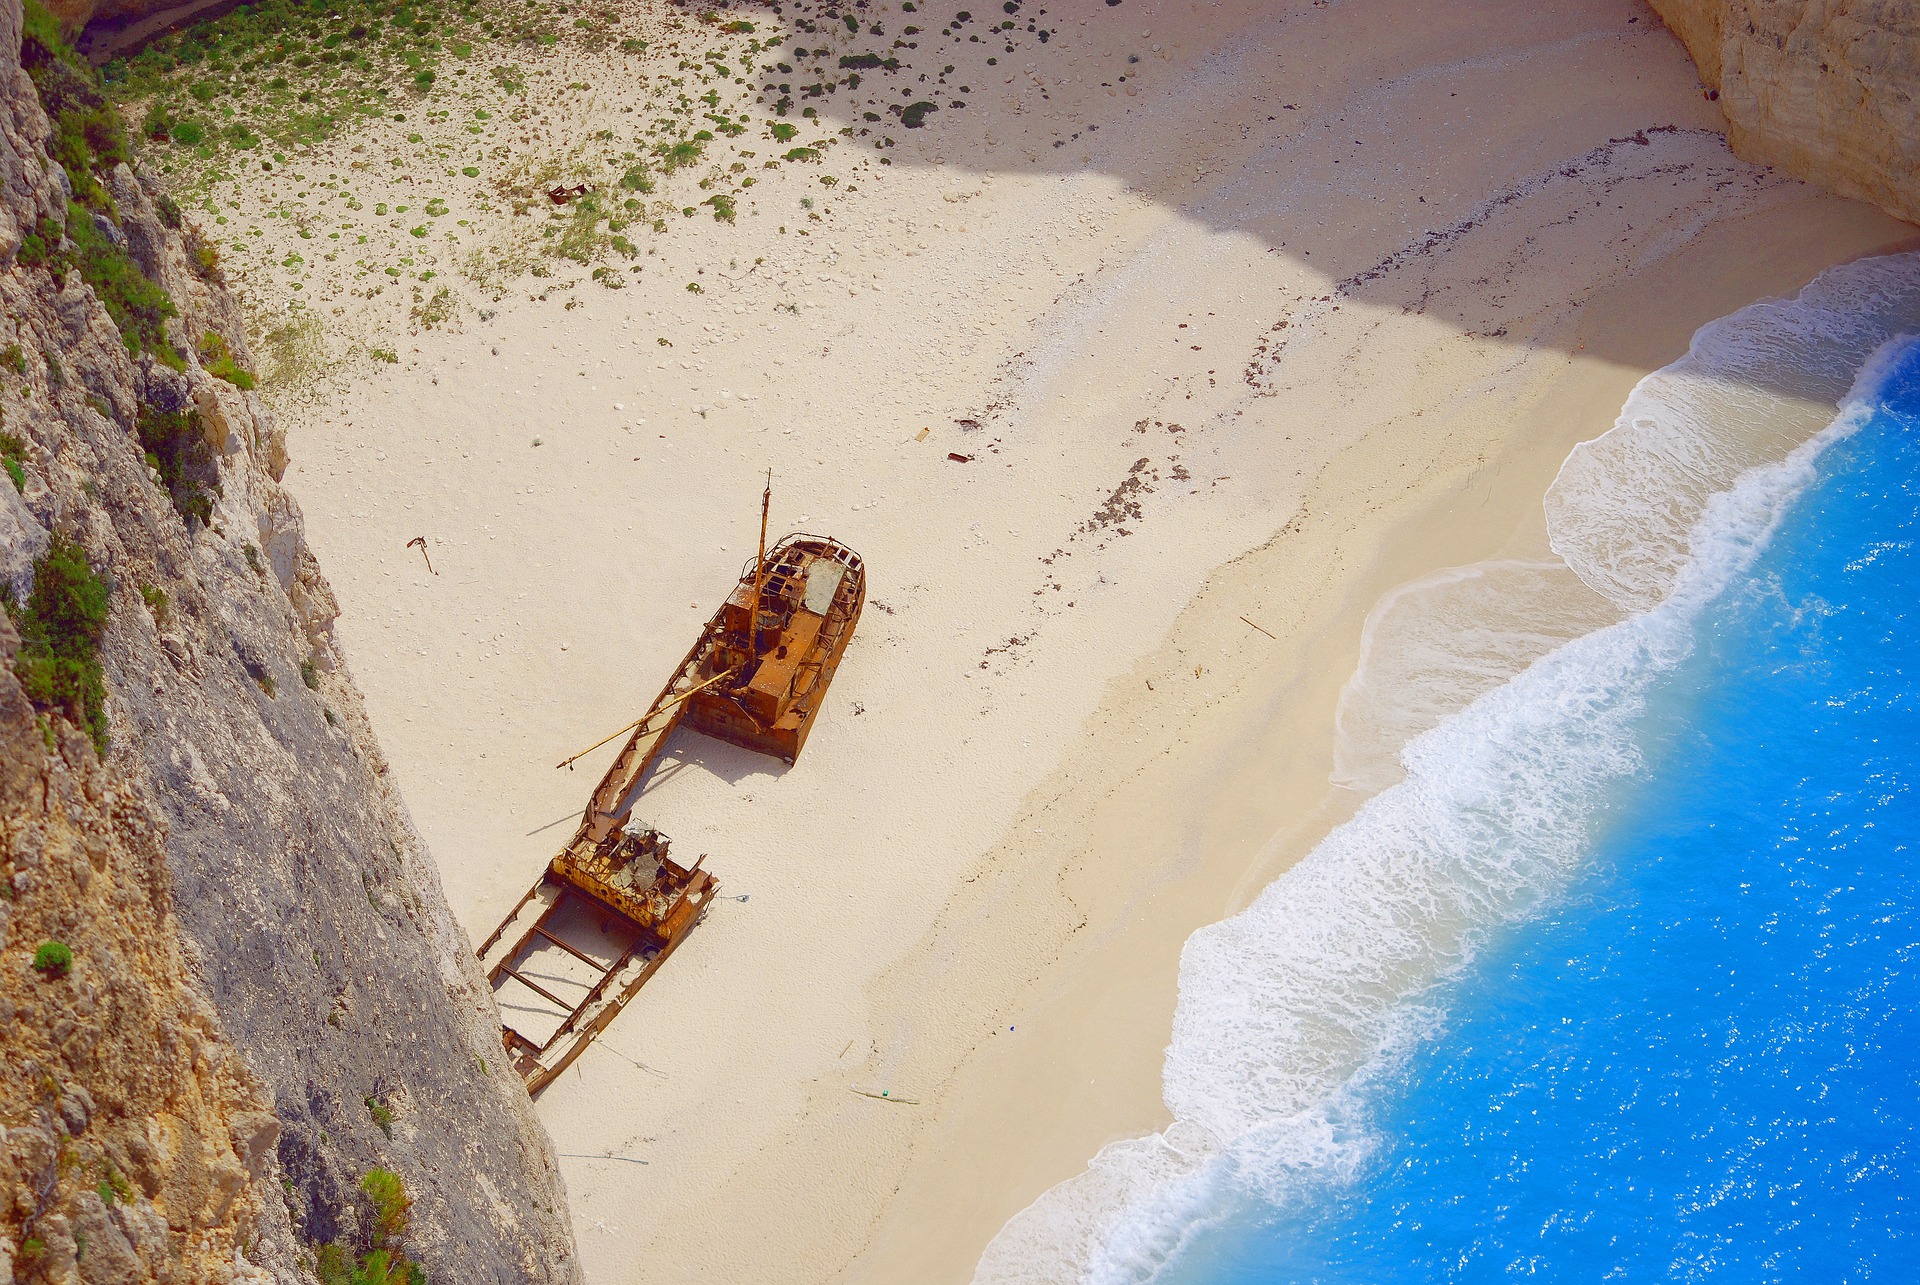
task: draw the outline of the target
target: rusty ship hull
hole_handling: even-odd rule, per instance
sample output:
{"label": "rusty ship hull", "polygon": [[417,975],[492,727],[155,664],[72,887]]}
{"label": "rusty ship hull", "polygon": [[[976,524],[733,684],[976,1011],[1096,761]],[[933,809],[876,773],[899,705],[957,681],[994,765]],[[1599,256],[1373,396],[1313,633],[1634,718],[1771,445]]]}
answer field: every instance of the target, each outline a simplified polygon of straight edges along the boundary
{"label": "rusty ship hull", "polygon": [[[702,635],[708,652],[703,668],[709,673],[733,672],[733,679],[703,689],[687,700],[687,726],[720,740],[794,763],[802,750],[862,612],[866,593],[864,565],[856,553],[830,538],[796,535],[787,537],[766,557],[756,592],[755,568],[749,567]],[[751,641],[749,631],[757,600],[760,618]]]}
{"label": "rusty ship hull", "polygon": [[685,868],[668,857],[669,840],[634,820],[633,810],[655,761],[681,724],[718,739],[793,762],[802,750],[865,604],[865,569],[859,556],[833,539],[794,534],[752,561],[642,717],[629,727],[620,752],[596,786],[573,837],[478,952],[502,1012],[504,1049],[532,1092],[538,1092],[572,1064],[698,923],[719,886],[699,861]]}

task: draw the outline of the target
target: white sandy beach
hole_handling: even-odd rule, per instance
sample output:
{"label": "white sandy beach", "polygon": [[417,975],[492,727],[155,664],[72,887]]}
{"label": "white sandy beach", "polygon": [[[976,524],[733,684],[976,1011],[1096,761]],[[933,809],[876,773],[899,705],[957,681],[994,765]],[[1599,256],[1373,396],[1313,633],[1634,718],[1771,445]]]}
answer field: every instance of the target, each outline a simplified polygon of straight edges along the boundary
{"label": "white sandy beach", "polygon": [[[386,331],[371,304],[337,319],[339,368],[281,408],[310,535],[344,607],[338,632],[388,756],[469,935],[484,938],[566,836],[613,746],[562,772],[552,764],[639,714],[753,553],[761,478],[774,470],[773,526],[838,536],[867,559],[870,600],[821,719],[793,768],[681,732],[638,810],[721,878],[724,900],[612,1027],[538,1103],[564,1162],[582,1257],[594,1282],[963,1282],[1003,1222],[1110,1141],[1155,1129],[1180,942],[1238,906],[1359,802],[1332,784],[1334,698],[1356,663],[1361,622],[1382,591],[1435,569],[1540,546],[1539,498],[1570,444],[1606,430],[1635,379],[1676,357],[1702,322],[1914,235],[1911,226],[1732,158],[1682,48],[1641,4],[1097,3],[1054,5],[1055,38],[993,68],[968,65],[973,94],[870,164],[835,153],[830,218],[806,220],[799,201],[824,195],[813,168],[768,172],[735,223],[675,221],[624,290],[523,279],[436,329]],[[591,71],[593,97],[534,86],[559,138],[621,111],[617,78]],[[265,315],[289,296],[264,273],[239,285]],[[324,146],[343,149],[411,126],[378,124]]]}

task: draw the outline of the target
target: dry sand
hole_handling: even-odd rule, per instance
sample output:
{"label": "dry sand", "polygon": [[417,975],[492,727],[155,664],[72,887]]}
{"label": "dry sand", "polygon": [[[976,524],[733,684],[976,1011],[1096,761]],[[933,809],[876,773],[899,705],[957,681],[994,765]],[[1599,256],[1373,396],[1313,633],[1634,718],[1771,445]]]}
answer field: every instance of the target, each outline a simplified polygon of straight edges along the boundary
{"label": "dry sand", "polygon": [[[1107,1142],[1161,1125],[1158,1079],[1184,936],[1237,907],[1359,802],[1331,785],[1334,704],[1371,602],[1401,580],[1539,542],[1539,497],[1570,443],[1605,430],[1635,379],[1678,355],[1698,324],[1914,230],[1731,157],[1681,48],[1643,6],[1627,3],[1054,4],[1054,38],[973,79],[972,97],[846,179],[825,219],[803,220],[819,175],[795,165],[764,177],[737,223],[675,222],[625,290],[521,280],[442,327],[392,339],[371,307],[335,321],[338,354],[393,343],[398,364],[348,358],[286,414],[295,491],[345,610],[338,629],[392,763],[469,933],[483,938],[565,836],[612,747],[564,773],[551,765],[638,713],[752,552],[761,473],[774,469],[774,526],[838,535],[869,561],[869,607],[803,758],[791,768],[683,732],[638,810],[718,874],[728,895],[634,1004],[539,1103],[564,1160],[583,1259],[594,1282],[964,1281],[997,1227]],[[246,287],[263,311],[285,306],[265,276]],[[618,89],[597,76],[593,111],[618,111]],[[480,243],[513,217],[474,210]],[[425,536],[436,575],[405,542]]]}

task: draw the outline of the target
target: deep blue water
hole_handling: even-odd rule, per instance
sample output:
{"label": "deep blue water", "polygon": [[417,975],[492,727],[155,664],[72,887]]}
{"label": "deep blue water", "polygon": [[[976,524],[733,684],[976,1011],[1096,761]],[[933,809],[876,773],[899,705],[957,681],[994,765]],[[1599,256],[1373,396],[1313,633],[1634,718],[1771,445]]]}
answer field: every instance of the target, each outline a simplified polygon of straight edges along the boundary
{"label": "deep blue water", "polygon": [[1920,347],[1896,364],[1866,425],[1828,447],[1757,561],[1698,617],[1692,655],[1656,682],[1636,732],[1644,770],[1612,789],[1580,873],[1538,912],[1499,933],[1425,1005],[1444,1015],[1436,1032],[1358,1093],[1348,1125],[1374,1140],[1357,1174],[1295,1190],[1282,1209],[1248,1197],[1190,1242],[1160,1279],[1187,1285],[1312,1282],[1697,1281],[1920,1282],[1920,635]]}

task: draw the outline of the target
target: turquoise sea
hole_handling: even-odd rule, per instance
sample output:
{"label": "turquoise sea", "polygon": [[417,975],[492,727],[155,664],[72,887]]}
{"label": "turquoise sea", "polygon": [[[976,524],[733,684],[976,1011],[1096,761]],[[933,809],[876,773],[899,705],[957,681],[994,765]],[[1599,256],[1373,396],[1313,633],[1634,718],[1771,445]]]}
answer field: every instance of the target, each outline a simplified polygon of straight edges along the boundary
{"label": "turquoise sea", "polygon": [[[1162,1135],[1115,1145],[1007,1227],[981,1264],[981,1279],[1240,1285],[1299,1283],[1558,1281],[1920,1282],[1920,341],[1920,264],[1910,256],[1836,269],[1798,299],[1760,306],[1702,331],[1687,359],[1641,385],[1610,436],[1574,454],[1547,504],[1562,572],[1612,604],[1617,619],[1550,650],[1404,746],[1402,775],[1238,916],[1197,933],[1187,946],[1165,1089],[1177,1123]],[[1796,442],[1749,432],[1787,402],[1829,407]]]}

